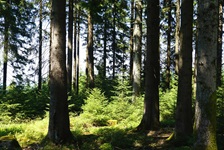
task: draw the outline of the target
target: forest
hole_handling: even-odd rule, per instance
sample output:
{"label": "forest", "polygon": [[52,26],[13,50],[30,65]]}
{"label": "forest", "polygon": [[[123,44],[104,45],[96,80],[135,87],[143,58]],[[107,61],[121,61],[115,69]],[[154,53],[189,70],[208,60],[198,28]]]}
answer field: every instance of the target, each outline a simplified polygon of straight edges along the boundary
{"label": "forest", "polygon": [[101,0],[0,0],[0,121],[0,149],[5,150],[158,150],[224,150],[224,83],[223,50],[223,0]]}

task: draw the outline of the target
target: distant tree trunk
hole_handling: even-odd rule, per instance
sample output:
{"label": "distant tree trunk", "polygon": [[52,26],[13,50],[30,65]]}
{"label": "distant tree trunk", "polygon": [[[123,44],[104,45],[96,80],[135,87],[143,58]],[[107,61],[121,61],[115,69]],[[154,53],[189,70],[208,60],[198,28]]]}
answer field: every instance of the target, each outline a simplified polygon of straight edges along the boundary
{"label": "distant tree trunk", "polygon": [[50,113],[49,118],[48,137],[51,141],[57,144],[69,142],[72,140],[72,135],[70,131],[70,125],[68,109],[67,94],[67,86],[66,63],[66,22],[65,24],[66,17],[65,8],[66,0],[52,0],[52,4],[51,25],[52,29],[51,42],[52,40],[51,47],[51,52],[50,56],[51,56],[50,62],[51,66],[50,71]]}
{"label": "distant tree trunk", "polygon": [[[4,18],[5,22],[4,29],[5,27],[4,32],[4,46],[3,50],[4,48],[3,53],[3,93],[5,93],[7,85],[7,71],[8,59],[9,43],[9,20],[8,16],[10,15],[5,15]],[[11,5],[9,0],[7,0],[6,3],[6,8],[9,9],[10,5]]]}
{"label": "distant tree trunk", "polygon": [[171,4],[171,0],[165,0],[166,5],[165,6],[169,8],[168,13],[168,22],[167,37],[167,59],[166,63],[167,61],[166,66],[166,77],[165,81],[166,85],[166,89],[170,89],[170,81],[171,75],[170,71],[171,63],[171,23],[172,15],[171,13],[172,9]]}
{"label": "distant tree trunk", "polygon": [[208,150],[217,150],[216,135],[216,79],[217,73],[216,69],[217,67],[216,63],[217,59],[217,46],[218,12],[218,0],[200,0],[198,4],[198,39],[197,72],[196,83],[197,81],[196,94],[195,117],[195,123],[194,128],[195,126],[196,141],[193,149]]}
{"label": "distant tree trunk", "polygon": [[133,39],[134,40],[133,45],[133,85],[133,99],[134,99],[140,95],[141,83],[141,59],[142,37],[142,0],[136,0],[135,3],[135,20],[134,24]]}
{"label": "distant tree trunk", "polygon": [[106,17],[105,15],[104,22],[104,35],[103,39],[104,37],[103,42],[104,40],[103,49],[103,78],[106,79],[106,67],[107,53],[107,24]]}
{"label": "distant tree trunk", "polygon": [[192,28],[193,22],[193,0],[182,0],[181,5],[181,18],[180,39],[180,45],[179,58],[179,62],[178,69],[179,67],[178,86],[177,102],[176,119],[176,124],[175,128],[176,138],[179,139],[183,139],[191,135],[193,131],[192,112],[192,44],[193,26]]}
{"label": "distant tree trunk", "polygon": [[38,76],[38,90],[40,91],[42,88],[42,17],[43,19],[42,14],[42,7],[43,3],[42,5],[42,0],[40,0],[40,4],[39,17],[40,21],[39,19],[39,62],[38,67],[39,67],[38,71],[39,69]]}
{"label": "distant tree trunk", "polygon": [[78,28],[77,35],[77,48],[76,63],[76,70],[77,72],[76,77],[77,75],[76,80],[76,90],[77,88],[76,92],[77,96],[79,92],[79,64],[80,60],[79,62],[80,57],[79,53],[80,55],[80,7],[78,10],[78,21],[77,30]]}
{"label": "distant tree trunk", "polygon": [[134,0],[131,0],[131,9],[130,24],[130,40],[129,44],[130,43],[129,47],[130,55],[130,81],[132,84],[133,80],[133,28],[134,24],[133,26],[134,22]]}
{"label": "distant tree trunk", "polygon": [[91,10],[88,11],[90,11],[88,15],[88,40],[87,45],[86,58],[87,62],[86,67],[87,83],[87,86],[90,88],[94,88],[94,66],[93,49],[93,27],[92,18],[92,14]]}
{"label": "distant tree trunk", "polygon": [[112,71],[113,71],[112,74],[112,78],[115,79],[115,75],[116,65],[116,5],[114,2],[113,13],[113,23],[112,38],[112,44],[113,58],[113,63],[112,68],[113,66]]}
{"label": "distant tree trunk", "polygon": [[77,15],[78,17],[77,12],[78,14],[76,3],[77,5],[77,0],[74,0],[74,4],[76,7],[74,9],[74,20],[73,18],[74,26],[74,39],[72,40],[74,40],[73,44],[74,42],[73,51],[73,61],[74,59],[73,64],[73,89],[76,93],[77,88],[76,84],[77,80],[77,69],[76,71],[77,67],[76,69],[77,63],[76,65],[77,57],[76,59],[77,53]]}
{"label": "distant tree trunk", "polygon": [[223,52],[222,47],[222,43],[223,27],[223,0],[219,0],[219,21],[218,36],[217,57],[217,82],[216,80],[217,84],[217,87],[220,87],[222,84],[222,50]]}
{"label": "distant tree trunk", "polygon": [[68,44],[67,59],[67,81],[68,89],[68,93],[71,93],[72,89],[72,59],[73,43],[73,0],[69,0],[69,9],[68,24]]}
{"label": "distant tree trunk", "polygon": [[178,74],[178,64],[179,56],[180,40],[180,0],[177,0],[176,3],[176,22],[175,37],[175,73]]}
{"label": "distant tree trunk", "polygon": [[157,130],[159,127],[159,93],[160,71],[160,64],[159,43],[159,21],[160,23],[159,16],[159,0],[148,0],[147,7],[147,45],[146,66],[145,89],[144,108],[144,112],[143,117],[139,126],[138,127],[139,130]]}

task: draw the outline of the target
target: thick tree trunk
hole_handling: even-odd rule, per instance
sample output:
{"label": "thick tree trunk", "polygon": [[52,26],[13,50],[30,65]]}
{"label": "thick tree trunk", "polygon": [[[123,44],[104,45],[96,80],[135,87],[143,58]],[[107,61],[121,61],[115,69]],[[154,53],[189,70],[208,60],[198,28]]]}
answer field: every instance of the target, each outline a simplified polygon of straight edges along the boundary
{"label": "thick tree trunk", "polygon": [[175,73],[178,74],[178,62],[179,56],[180,40],[180,0],[177,0],[176,3],[176,22],[175,37]]}
{"label": "thick tree trunk", "polygon": [[134,40],[133,43],[133,78],[133,99],[134,99],[140,95],[141,83],[141,59],[142,37],[142,1],[140,0],[136,0],[135,3],[135,20],[134,24],[133,39]]}
{"label": "thick tree trunk", "polygon": [[198,6],[198,38],[197,73],[197,80],[196,78],[197,86],[196,95],[195,118],[195,127],[196,141],[193,149],[202,150],[217,150],[216,135],[216,74],[216,70],[217,64],[216,66],[217,56],[217,46],[218,12],[218,0],[200,0]]}
{"label": "thick tree trunk", "polygon": [[86,53],[87,65],[86,63],[87,67],[86,69],[87,79],[87,86],[90,88],[94,88],[94,65],[93,48],[93,28],[92,17],[91,10],[88,15],[88,38],[87,49]]}
{"label": "thick tree trunk", "polygon": [[193,33],[192,29],[193,19],[193,0],[182,0],[181,5],[181,18],[180,39],[180,43],[179,60],[179,64],[178,69],[179,67],[178,88],[177,101],[176,120],[176,124],[175,128],[176,138],[179,139],[183,139],[191,135],[193,131],[192,112],[192,37]]}
{"label": "thick tree trunk", "polygon": [[148,16],[147,23],[147,47],[146,66],[145,89],[144,108],[144,112],[143,117],[139,126],[138,127],[139,130],[157,130],[159,127],[159,93],[160,71],[160,63],[159,42],[159,21],[160,23],[159,16],[159,0],[149,0],[147,4],[147,18]]}
{"label": "thick tree trunk", "polygon": [[73,0],[69,0],[69,9],[68,24],[68,44],[67,59],[67,81],[68,89],[68,93],[71,93],[72,89],[72,59],[73,43]]}
{"label": "thick tree trunk", "polygon": [[52,3],[51,26],[52,30],[51,41],[51,52],[50,57],[51,55],[50,64],[51,64],[50,69],[50,113],[49,118],[48,137],[51,141],[58,144],[68,142],[72,139],[72,135],[70,131],[69,115],[68,111],[67,94],[67,86],[66,63],[66,28],[65,17],[66,19],[65,8],[66,0],[53,0]]}
{"label": "thick tree trunk", "polygon": [[39,69],[38,74],[38,90],[40,91],[42,87],[42,4],[43,6],[42,0],[40,0],[40,4],[39,17],[40,21],[39,19],[39,62],[38,67],[39,67],[38,71]]}

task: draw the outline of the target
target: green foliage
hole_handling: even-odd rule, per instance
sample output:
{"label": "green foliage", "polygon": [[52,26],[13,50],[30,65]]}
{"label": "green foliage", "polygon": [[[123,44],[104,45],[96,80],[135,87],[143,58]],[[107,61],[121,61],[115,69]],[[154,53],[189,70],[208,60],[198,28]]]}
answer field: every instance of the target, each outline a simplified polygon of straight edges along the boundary
{"label": "green foliage", "polygon": [[25,119],[32,119],[40,117],[44,117],[46,111],[48,107],[49,100],[48,93],[48,86],[45,84],[43,87],[42,91],[37,92],[37,89],[29,86],[19,86],[14,83],[13,83],[7,88],[7,93],[0,96],[0,112],[1,110],[0,120],[6,122],[11,120],[15,121],[19,121]]}
{"label": "green foliage", "polygon": [[161,120],[174,120],[175,110],[176,106],[177,92],[177,87],[174,87],[170,90],[165,91],[167,92],[160,92],[160,110]]}
{"label": "green foliage", "polygon": [[110,120],[116,120],[121,124],[125,124],[126,128],[128,126],[135,126],[139,123],[142,116],[143,110],[143,97],[136,98],[135,102],[130,101],[132,100],[131,88],[128,84],[127,80],[121,79],[123,80],[118,80],[117,85],[118,86],[114,87],[113,96],[110,97],[112,98],[106,98],[106,97],[102,91],[96,88],[91,91],[89,95],[85,101],[85,104],[82,106],[83,112],[80,117],[86,118],[87,119],[88,117],[89,122],[94,125],[108,125],[107,121]]}
{"label": "green foliage", "polygon": [[108,104],[108,102],[103,93],[99,89],[95,88],[90,93],[88,97],[85,101],[85,105],[82,106],[83,112],[82,116],[86,118],[92,119],[91,120],[94,125],[104,125],[106,124],[106,120],[108,119],[106,114],[104,113],[106,112],[105,109]]}

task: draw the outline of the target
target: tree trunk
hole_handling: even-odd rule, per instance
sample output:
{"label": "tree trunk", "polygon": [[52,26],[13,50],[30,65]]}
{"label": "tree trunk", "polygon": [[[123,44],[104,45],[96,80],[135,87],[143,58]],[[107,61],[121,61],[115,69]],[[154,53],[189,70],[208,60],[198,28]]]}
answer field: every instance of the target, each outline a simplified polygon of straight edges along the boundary
{"label": "tree trunk", "polygon": [[135,3],[135,20],[134,24],[133,39],[134,40],[133,45],[133,80],[133,99],[134,99],[140,95],[141,83],[141,59],[142,37],[142,1],[140,0],[136,0]]}
{"label": "tree trunk", "polygon": [[222,47],[222,43],[223,27],[223,1],[221,0],[219,0],[219,21],[218,34],[217,55],[217,82],[216,80],[217,84],[217,87],[220,87],[222,84],[222,50],[223,52]]}
{"label": "tree trunk", "polygon": [[171,76],[170,72],[171,60],[171,22],[172,16],[171,12],[172,10],[171,4],[171,0],[165,1],[166,4],[164,5],[169,8],[168,13],[168,22],[167,37],[167,59],[166,63],[167,61],[166,68],[166,79],[165,81],[166,85],[166,89],[170,89],[170,80]]}
{"label": "tree trunk", "polygon": [[[6,17],[9,15],[5,15],[4,20],[5,20],[4,31],[4,43],[3,58],[3,93],[5,93],[7,85],[7,71],[8,59],[9,43],[9,18]],[[5,7],[9,9],[10,5],[11,5],[9,0],[6,3],[7,6]]]}
{"label": "tree trunk", "polygon": [[76,61],[77,51],[77,15],[78,17],[77,12],[78,14],[76,3],[77,5],[77,0],[74,0],[74,4],[76,7],[74,9],[74,20],[73,18],[74,24],[74,39],[72,40],[74,40],[73,44],[74,42],[73,51],[73,61],[74,59],[73,64],[73,89],[76,93],[77,88],[76,84],[77,80],[77,72],[76,68],[77,64],[76,63],[77,59]]}
{"label": "tree trunk", "polygon": [[67,92],[67,86],[66,63],[66,25],[65,21],[66,17],[65,8],[66,0],[53,0],[52,3],[51,26],[52,30],[51,41],[51,50],[50,55],[51,57],[50,62],[51,66],[50,71],[50,113],[49,118],[48,137],[51,141],[57,144],[62,143],[68,142],[72,139],[72,135],[70,131],[69,115],[68,111]]}
{"label": "tree trunk", "polygon": [[180,0],[177,0],[176,3],[176,22],[175,37],[175,73],[178,74],[178,64],[179,56],[180,40]]}
{"label": "tree trunk", "polygon": [[113,13],[113,22],[112,37],[112,41],[113,39],[112,44],[113,58],[112,72],[113,70],[112,74],[112,78],[115,79],[115,74],[116,70],[115,72],[116,68],[116,18],[115,20],[116,16],[116,5],[114,2]]}
{"label": "tree trunk", "polygon": [[195,118],[195,127],[196,141],[193,149],[202,150],[200,149],[209,150],[217,150],[216,135],[216,74],[216,70],[217,64],[216,66],[217,56],[217,46],[218,12],[218,0],[200,0],[198,6],[198,30],[199,28],[198,35],[198,52],[197,59],[198,57],[197,70],[197,78],[196,80],[197,84],[196,95]]}
{"label": "tree trunk", "polygon": [[129,47],[130,55],[130,82],[133,83],[133,28],[134,24],[133,26],[134,22],[134,0],[131,0],[131,10],[130,25],[130,40],[129,44],[130,43]]}
{"label": "tree trunk", "polygon": [[146,66],[145,89],[144,108],[144,112],[143,117],[139,126],[138,127],[139,130],[157,130],[159,127],[159,93],[160,71],[160,64],[159,43],[159,21],[160,23],[159,16],[159,0],[149,0],[147,4],[147,18],[148,16],[147,23],[147,45]]}
{"label": "tree trunk", "polygon": [[177,102],[176,119],[176,124],[175,128],[176,138],[179,139],[183,139],[191,135],[193,131],[192,124],[192,71],[192,40],[193,30],[192,26],[193,22],[193,0],[182,0],[181,5],[181,18],[180,39],[180,45],[179,58],[179,62],[178,69],[179,67],[178,86]]}
{"label": "tree trunk", "polygon": [[106,68],[107,62],[106,64],[107,56],[107,33],[108,35],[107,30],[107,19],[105,15],[104,18],[104,33],[103,42],[104,40],[103,49],[104,47],[103,52],[103,75],[104,81],[106,78]]}
{"label": "tree trunk", "polygon": [[67,77],[68,93],[72,94],[71,93],[72,89],[72,59],[73,43],[73,0],[69,0],[69,9],[68,24],[68,44],[67,59]]}
{"label": "tree trunk", "polygon": [[42,4],[43,6],[42,0],[40,0],[40,4],[39,17],[40,21],[39,19],[39,62],[38,67],[39,67],[38,71],[39,69],[38,76],[38,90],[40,91],[42,88],[42,17],[43,19],[42,14]]}
{"label": "tree trunk", "polygon": [[88,11],[90,11],[88,15],[88,40],[87,47],[86,56],[87,62],[86,66],[87,66],[86,70],[87,78],[87,86],[90,88],[94,88],[94,66],[93,49],[93,30],[92,15],[91,10]]}

